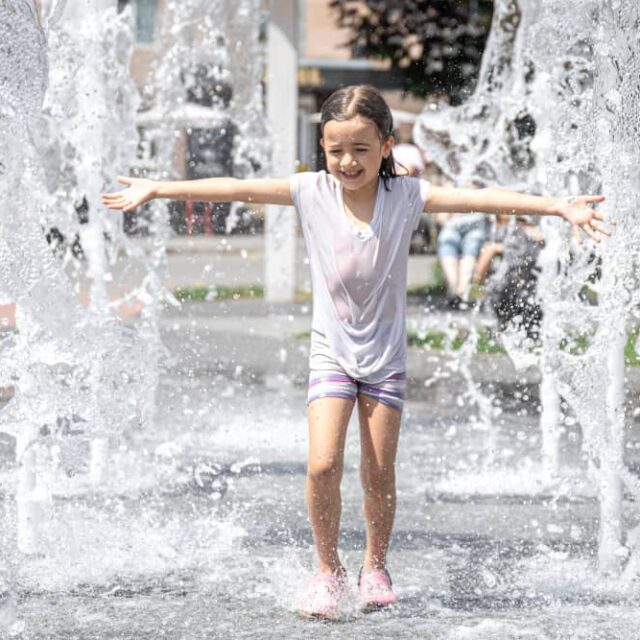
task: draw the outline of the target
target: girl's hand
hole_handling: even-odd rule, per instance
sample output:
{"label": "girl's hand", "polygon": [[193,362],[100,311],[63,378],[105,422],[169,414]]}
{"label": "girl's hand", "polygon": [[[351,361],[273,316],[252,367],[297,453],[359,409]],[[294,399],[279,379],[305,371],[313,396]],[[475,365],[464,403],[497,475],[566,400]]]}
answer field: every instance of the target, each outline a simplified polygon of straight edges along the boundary
{"label": "girl's hand", "polygon": [[107,208],[117,210],[130,211],[156,197],[158,183],[152,180],[139,178],[119,177],[118,182],[129,186],[121,192],[110,194],[103,194],[101,198],[103,203]]}
{"label": "girl's hand", "polygon": [[[605,215],[591,207],[590,204],[603,202],[605,200],[604,196],[576,196],[578,197],[565,199],[558,208],[558,212],[573,228],[575,237],[579,245],[583,243],[582,232],[596,242],[600,242],[601,238],[598,234],[610,236],[612,232],[601,222],[605,220]],[[607,221],[611,224],[616,224],[615,221]]]}

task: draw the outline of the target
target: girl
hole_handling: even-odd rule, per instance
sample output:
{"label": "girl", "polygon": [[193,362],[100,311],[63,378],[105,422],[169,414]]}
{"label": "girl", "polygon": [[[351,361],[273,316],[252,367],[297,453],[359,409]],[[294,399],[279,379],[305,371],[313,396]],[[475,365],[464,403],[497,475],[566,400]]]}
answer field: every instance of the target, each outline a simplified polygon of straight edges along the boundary
{"label": "girl", "polygon": [[298,608],[303,615],[331,619],[337,617],[342,599],[347,593],[345,572],[337,550],[341,505],[340,488],[347,425],[356,404],[360,422],[361,466],[367,546],[357,585],[364,609],[383,607],[398,600],[385,565],[396,505],[394,468],[405,389],[405,308],[407,263],[410,238],[422,212],[480,212],[522,215],[554,215],[563,217],[571,224],[580,243],[582,232],[599,242],[598,233],[610,235],[602,223],[604,216],[589,205],[603,201],[602,196],[582,196],[572,200],[531,196],[499,189],[463,189],[430,186],[425,180],[397,175],[392,152],[392,117],[389,107],[375,87],[353,86],[337,90],[322,106],[321,143],[327,157],[327,171],[301,173],[288,178],[253,180],[218,178],[181,182],[158,182],[146,179],[119,178],[128,187],[122,192],[102,196],[107,207],[129,211],[154,198],[220,202],[234,201],[295,206],[300,218],[310,262],[314,296],[308,401],[309,451],[306,493],[309,515],[319,560],[318,572]]}

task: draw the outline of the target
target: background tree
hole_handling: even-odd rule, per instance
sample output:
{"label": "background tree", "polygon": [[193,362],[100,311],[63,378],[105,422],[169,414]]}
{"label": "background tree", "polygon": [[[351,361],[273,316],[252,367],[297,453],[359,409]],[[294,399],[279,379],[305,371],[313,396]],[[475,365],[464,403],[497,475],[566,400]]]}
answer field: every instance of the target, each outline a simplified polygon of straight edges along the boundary
{"label": "background tree", "polygon": [[351,30],[351,38],[344,44],[350,48],[354,57],[390,59],[393,71],[401,76],[403,89],[421,98],[430,94],[447,95],[453,105],[461,102],[473,89],[490,26],[493,6],[492,0],[331,0],[330,5],[336,13],[338,26]]}

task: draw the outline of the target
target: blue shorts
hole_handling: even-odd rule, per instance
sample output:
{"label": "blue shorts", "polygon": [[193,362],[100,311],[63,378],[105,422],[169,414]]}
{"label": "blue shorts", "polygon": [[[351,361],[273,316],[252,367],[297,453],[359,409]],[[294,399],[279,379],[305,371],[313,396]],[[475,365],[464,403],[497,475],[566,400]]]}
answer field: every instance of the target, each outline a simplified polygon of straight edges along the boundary
{"label": "blue shorts", "polygon": [[307,403],[309,404],[317,399],[325,397],[337,397],[350,399],[356,401],[358,394],[362,394],[402,412],[406,386],[406,375],[402,373],[392,374],[380,382],[374,383],[359,381],[347,375],[343,370],[310,370],[308,396]]}
{"label": "blue shorts", "polygon": [[463,257],[472,257],[477,258],[484,243],[486,238],[486,223],[483,221],[476,221],[472,222],[455,225],[444,225],[439,233],[437,242],[438,248],[438,256],[440,259],[450,257],[460,258]]}

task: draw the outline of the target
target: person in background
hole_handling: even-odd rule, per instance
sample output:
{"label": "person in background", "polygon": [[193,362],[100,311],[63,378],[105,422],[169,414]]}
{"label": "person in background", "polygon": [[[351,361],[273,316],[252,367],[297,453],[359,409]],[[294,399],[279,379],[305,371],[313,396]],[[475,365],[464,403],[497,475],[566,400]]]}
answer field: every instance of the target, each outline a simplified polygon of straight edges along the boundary
{"label": "person in background", "polygon": [[486,297],[498,321],[498,331],[504,331],[510,327],[523,330],[529,339],[538,340],[542,311],[536,296],[539,270],[537,264],[539,253],[544,245],[544,237],[538,225],[525,217],[519,217],[509,225],[509,216],[497,216],[495,226],[491,234],[491,238],[483,247],[476,266],[474,281],[479,284],[486,282]]}
{"label": "person in background", "polygon": [[[487,217],[482,213],[467,213],[463,214],[439,213],[436,217],[436,224],[441,225],[437,241],[437,252],[447,288],[448,306],[453,309],[466,309],[469,305],[469,293],[477,261],[488,234],[489,226]],[[477,188],[484,187],[481,183],[475,182],[473,186]]]}
{"label": "person in background", "polygon": [[482,247],[475,266],[473,277],[473,284],[484,284],[487,279],[496,269],[500,257],[503,253],[504,241],[508,231],[508,224],[510,217],[507,215],[498,215],[486,240]]}

